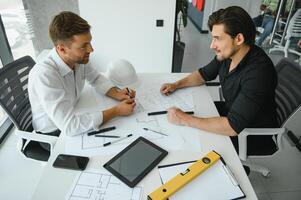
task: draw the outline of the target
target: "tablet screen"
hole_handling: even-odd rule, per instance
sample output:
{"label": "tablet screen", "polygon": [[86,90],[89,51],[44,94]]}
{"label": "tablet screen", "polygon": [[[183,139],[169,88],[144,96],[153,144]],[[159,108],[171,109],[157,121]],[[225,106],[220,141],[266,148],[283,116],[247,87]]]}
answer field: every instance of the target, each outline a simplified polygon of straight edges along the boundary
{"label": "tablet screen", "polygon": [[114,175],[125,183],[131,187],[133,187],[152,169],[167,155],[167,152],[161,148],[142,137],[140,137],[127,147],[103,166],[110,171]]}

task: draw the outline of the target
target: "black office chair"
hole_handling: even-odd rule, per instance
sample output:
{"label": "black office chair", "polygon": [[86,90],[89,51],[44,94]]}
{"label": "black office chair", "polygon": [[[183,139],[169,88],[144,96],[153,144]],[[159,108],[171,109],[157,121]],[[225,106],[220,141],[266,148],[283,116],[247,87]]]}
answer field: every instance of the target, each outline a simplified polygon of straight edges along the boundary
{"label": "black office chair", "polygon": [[13,123],[18,130],[16,132],[17,136],[20,137],[20,143],[19,147],[21,152],[28,158],[30,158],[41,161],[48,161],[49,155],[50,157],[50,152],[41,147],[40,143],[45,143],[45,145],[50,145],[49,149],[52,149],[55,143],[57,138],[53,136],[44,135],[35,133],[32,126],[32,119],[31,108],[29,100],[27,87],[28,83],[28,76],[29,72],[35,64],[34,60],[29,56],[25,56],[8,64],[1,69],[0,70],[0,104],[6,112]]}
{"label": "black office chair", "polygon": [[[301,111],[301,83],[300,79],[301,75],[301,66],[293,61],[286,58],[281,59],[275,67],[278,75],[278,84],[276,88],[276,94],[275,99],[277,106],[277,121],[280,128],[246,128],[238,135],[239,156],[243,163],[245,165],[250,167],[251,171],[255,171],[260,172],[263,176],[267,177],[271,175],[269,169],[258,165],[246,162],[248,157],[256,157],[271,156],[278,151],[282,150],[285,142],[283,140],[288,140],[288,144],[296,146],[297,148],[301,150],[301,145],[298,137],[291,131],[286,128],[287,123],[291,120],[294,120]],[[216,99],[215,104],[221,116],[227,115],[225,114],[222,92],[219,82],[207,82],[206,85],[218,87],[219,91],[219,99]]]}
{"label": "black office chair", "polygon": [[[239,156],[241,160],[246,161],[248,157],[256,157],[248,154],[248,148],[247,143],[248,137],[255,134],[260,141],[260,137],[264,137],[267,135],[273,135],[274,140],[276,149],[273,149],[272,152],[280,151],[283,149],[284,139],[292,140],[286,144],[292,144],[295,142],[293,138],[298,138],[291,131],[287,129],[287,125],[290,120],[295,120],[296,114],[301,112],[301,66],[293,61],[286,58],[284,58],[279,61],[275,67],[277,72],[278,78],[278,83],[276,89],[276,94],[275,99],[277,106],[277,120],[280,128],[247,128],[242,131],[238,136],[239,146]],[[244,163],[246,165],[250,167],[251,171],[255,171],[259,172],[264,176],[270,176],[270,171],[265,167],[252,164]]]}

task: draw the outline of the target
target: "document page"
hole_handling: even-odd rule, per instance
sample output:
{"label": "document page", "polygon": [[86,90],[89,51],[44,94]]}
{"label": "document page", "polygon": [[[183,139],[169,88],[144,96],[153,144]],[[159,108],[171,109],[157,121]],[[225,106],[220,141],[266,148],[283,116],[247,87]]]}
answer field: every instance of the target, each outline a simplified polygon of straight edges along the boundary
{"label": "document page", "polygon": [[173,106],[177,107],[183,110],[184,111],[192,111],[194,110],[194,106],[193,99],[192,95],[195,88],[188,88],[184,90],[178,90],[171,95],[167,96],[164,95],[160,93],[160,86],[162,85],[151,83],[147,84],[147,83],[142,84],[137,90],[137,96],[136,98],[139,106],[141,106],[143,111],[153,112],[158,111],[164,111]]}
{"label": "document page", "polygon": [[[65,153],[86,156],[90,156],[114,154],[119,152],[140,136],[144,137],[164,149],[168,150],[186,150],[199,151],[201,150],[200,139],[200,134],[198,130],[193,128],[173,125],[168,122],[166,115],[147,116],[147,113],[141,112],[126,117],[114,119],[105,124],[102,128],[113,127],[113,126],[117,128],[113,130],[99,135],[111,135],[123,137],[131,133],[133,136],[121,141],[108,146],[103,146],[105,143],[114,141],[116,138],[95,137],[94,135],[90,136],[86,133],[79,135],[70,137],[66,137],[65,149]],[[147,131],[143,128],[149,129]],[[188,132],[191,134],[186,134]],[[166,135],[159,134],[161,133]]]}
{"label": "document page", "polygon": [[86,170],[80,173],[78,177],[76,177],[70,189],[65,198],[65,200],[121,200],[119,199],[126,200],[140,200],[142,195],[142,186],[137,186],[133,188],[130,188],[108,172],[104,170],[89,169],[91,170]]}
{"label": "document page", "polygon": [[[206,200],[214,200],[237,199],[242,198],[245,196],[237,182],[231,173],[222,162],[220,159],[218,162],[213,165],[208,169],[202,173],[197,177],[169,198],[171,200],[195,199],[196,195],[199,199]],[[185,171],[188,167],[195,162],[180,164],[176,164],[167,167],[159,166],[159,174],[164,184],[178,174]]]}

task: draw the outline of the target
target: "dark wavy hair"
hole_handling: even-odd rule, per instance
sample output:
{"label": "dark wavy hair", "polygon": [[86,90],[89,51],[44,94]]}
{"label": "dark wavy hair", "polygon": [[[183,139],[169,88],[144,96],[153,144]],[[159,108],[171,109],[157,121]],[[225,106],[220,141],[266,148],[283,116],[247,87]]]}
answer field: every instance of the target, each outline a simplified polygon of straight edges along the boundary
{"label": "dark wavy hair", "polygon": [[210,31],[212,31],[212,29],[214,25],[223,24],[224,26],[224,31],[233,38],[235,38],[240,32],[244,37],[244,43],[249,45],[253,45],[255,42],[256,31],[255,26],[250,16],[243,8],[236,6],[231,6],[224,9],[219,9],[218,11],[214,12],[209,16],[208,25]]}

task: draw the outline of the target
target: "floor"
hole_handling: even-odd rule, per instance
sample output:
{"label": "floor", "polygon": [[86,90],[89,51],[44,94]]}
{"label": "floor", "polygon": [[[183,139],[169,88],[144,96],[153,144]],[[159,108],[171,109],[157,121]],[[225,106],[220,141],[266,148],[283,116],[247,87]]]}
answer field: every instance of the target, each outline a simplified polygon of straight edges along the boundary
{"label": "floor", "polygon": [[30,200],[33,193],[41,175],[43,167],[40,163],[25,159],[20,152],[17,151],[17,147],[18,139],[16,135],[11,132],[6,138],[0,146],[0,200]]}
{"label": "floor", "polygon": [[[257,195],[259,200],[301,200],[301,154],[297,153],[294,157],[290,155],[294,154],[287,151],[275,154],[272,158],[251,159],[251,163],[261,164],[270,169],[273,175],[267,179],[260,174],[255,172],[250,172],[249,178]],[[189,20],[187,27],[183,29],[182,36],[183,40],[186,44],[185,49],[182,72],[191,72],[207,64],[209,60],[214,57],[214,53],[209,48],[211,40],[210,34],[201,34]],[[270,56],[275,65],[283,56],[283,53],[279,52],[274,52],[268,56]],[[263,48],[267,53],[270,46],[267,41],[263,46]],[[214,99],[218,99],[216,92],[212,93]],[[289,59],[298,59],[293,55],[289,55]]]}

